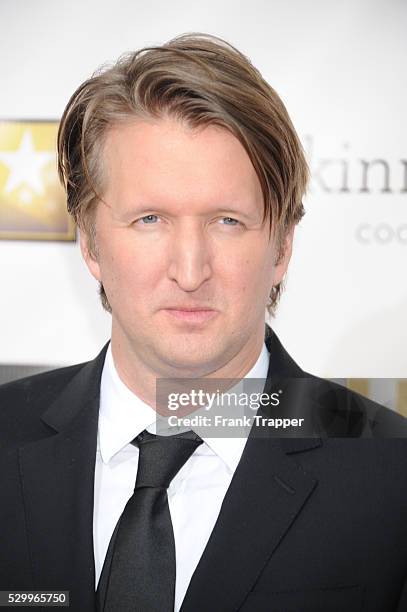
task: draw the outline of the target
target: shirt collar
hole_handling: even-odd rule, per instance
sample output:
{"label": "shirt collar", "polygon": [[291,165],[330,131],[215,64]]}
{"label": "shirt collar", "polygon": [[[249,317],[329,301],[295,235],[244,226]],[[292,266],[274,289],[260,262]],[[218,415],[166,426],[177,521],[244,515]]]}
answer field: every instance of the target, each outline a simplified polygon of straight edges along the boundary
{"label": "shirt collar", "polygon": [[[230,472],[234,472],[241,458],[247,439],[243,437],[230,437],[226,438],[218,437],[212,438],[201,436],[214,453],[218,455],[224,462],[227,466]],[[258,358],[251,370],[246,374],[244,378],[263,379],[264,381],[267,377],[270,356],[267,347],[263,344],[262,349]]]}
{"label": "shirt collar", "polygon": [[156,417],[155,410],[144,402],[127,387],[120,378],[114,364],[110,343],[107,350],[101,378],[100,409],[99,413],[98,444],[103,462],[106,463],[118,452],[128,444],[141,432],[155,423]]}
{"label": "shirt collar", "polygon": [[[108,463],[113,456],[127,445],[140,433],[145,429],[155,432],[156,414],[154,409],[143,401],[126,386],[119,376],[114,363],[110,343],[106,355],[101,380],[100,406],[98,432],[98,448],[104,463]],[[230,471],[234,472],[241,457],[247,438],[212,438],[201,436],[204,441],[212,451],[222,459]],[[246,374],[245,378],[266,379],[269,365],[269,353],[265,344],[263,344],[259,357],[250,371]]]}

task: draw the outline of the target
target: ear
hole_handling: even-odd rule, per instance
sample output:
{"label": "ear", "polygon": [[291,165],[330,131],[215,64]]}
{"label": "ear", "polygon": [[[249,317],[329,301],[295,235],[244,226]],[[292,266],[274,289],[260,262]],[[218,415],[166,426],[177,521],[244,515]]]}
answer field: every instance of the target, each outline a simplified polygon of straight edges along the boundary
{"label": "ear", "polygon": [[101,282],[101,276],[99,264],[95,256],[91,252],[89,248],[89,235],[80,229],[80,245],[82,256],[89,270],[92,275],[97,281]]}
{"label": "ear", "polygon": [[273,286],[279,284],[283,279],[286,273],[291,257],[292,251],[295,226],[293,225],[287,232],[285,236],[279,253],[276,253],[277,259],[275,266],[273,278]]}

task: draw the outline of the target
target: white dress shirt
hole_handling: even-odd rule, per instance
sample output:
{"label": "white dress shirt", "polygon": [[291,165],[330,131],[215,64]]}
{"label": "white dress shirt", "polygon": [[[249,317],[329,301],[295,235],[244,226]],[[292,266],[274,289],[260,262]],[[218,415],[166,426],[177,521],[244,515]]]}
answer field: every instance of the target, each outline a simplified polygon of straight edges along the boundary
{"label": "white dress shirt", "polygon": [[[102,374],[96,463],[93,529],[96,579],[96,587],[99,580],[108,546],[116,524],[128,500],[133,494],[137,471],[139,453],[138,448],[130,443],[144,428],[155,433],[156,412],[139,398],[120,379],[114,364],[111,348],[109,344]],[[176,549],[176,567],[175,612],[179,610],[191,579],[218,517],[223,500],[244,449],[247,438],[206,438],[201,435],[204,441],[195,451],[173,479],[168,489],[168,498]],[[266,378],[268,369],[269,353],[264,343],[257,361],[245,378]]]}

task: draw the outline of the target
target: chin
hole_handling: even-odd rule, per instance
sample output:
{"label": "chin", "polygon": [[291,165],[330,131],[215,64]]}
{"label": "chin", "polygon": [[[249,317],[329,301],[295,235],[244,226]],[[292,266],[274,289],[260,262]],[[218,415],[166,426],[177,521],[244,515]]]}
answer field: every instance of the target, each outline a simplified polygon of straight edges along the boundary
{"label": "chin", "polygon": [[213,338],[210,342],[196,336],[193,340],[189,339],[184,343],[179,338],[176,344],[169,342],[167,351],[163,352],[164,343],[160,343],[160,352],[164,361],[171,367],[179,371],[183,371],[186,376],[202,376],[218,368],[221,363],[221,356],[223,352],[219,344],[213,342]]}

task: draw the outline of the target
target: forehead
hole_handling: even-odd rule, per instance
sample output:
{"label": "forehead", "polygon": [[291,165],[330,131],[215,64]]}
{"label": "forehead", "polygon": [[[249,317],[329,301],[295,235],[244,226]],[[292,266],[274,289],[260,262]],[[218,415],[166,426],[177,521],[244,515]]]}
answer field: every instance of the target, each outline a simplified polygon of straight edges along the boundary
{"label": "forehead", "polygon": [[185,206],[239,203],[263,210],[263,200],[259,180],[249,157],[239,140],[226,129],[211,125],[201,129],[193,129],[173,119],[166,118],[154,121],[137,120],[114,126],[108,132],[103,151],[106,191],[105,196],[114,200],[128,203],[141,200],[146,203],[175,206]]}

